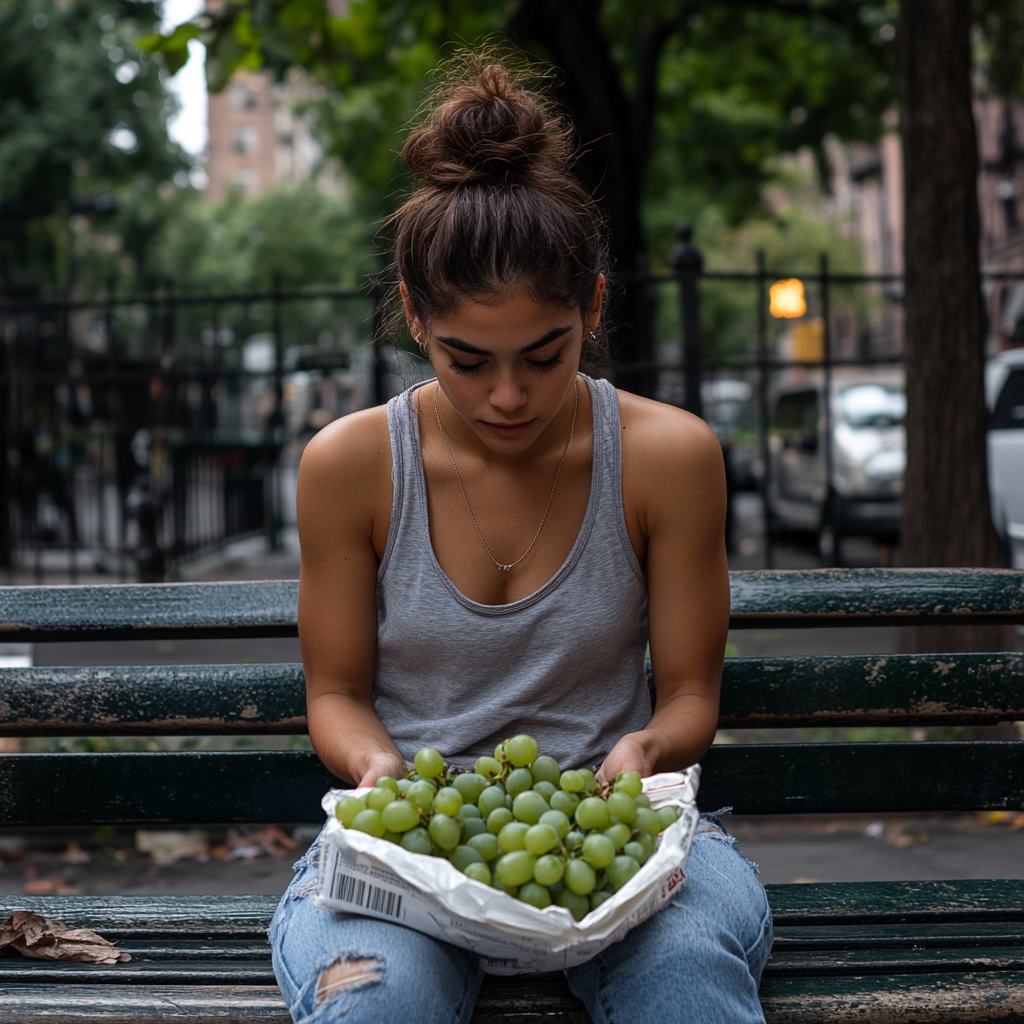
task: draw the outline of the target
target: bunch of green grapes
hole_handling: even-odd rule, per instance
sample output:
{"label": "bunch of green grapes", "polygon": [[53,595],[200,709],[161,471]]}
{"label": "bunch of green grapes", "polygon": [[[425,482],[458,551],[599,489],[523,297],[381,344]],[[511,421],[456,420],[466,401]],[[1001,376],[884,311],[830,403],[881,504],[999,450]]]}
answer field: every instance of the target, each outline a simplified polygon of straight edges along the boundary
{"label": "bunch of green grapes", "polygon": [[556,904],[569,910],[578,922],[624,885],[655,852],[658,835],[678,819],[675,807],[651,808],[638,772],[621,772],[612,785],[601,785],[590,769],[561,771],[553,758],[539,754],[534,738],[520,734],[498,745],[493,757],[479,757],[472,772],[455,772],[433,748],[422,748],[415,756],[415,770],[400,780],[382,776],[368,795],[341,797],[334,812],[342,825],[400,845],[409,852],[444,857],[470,878],[496,888],[539,909]]}

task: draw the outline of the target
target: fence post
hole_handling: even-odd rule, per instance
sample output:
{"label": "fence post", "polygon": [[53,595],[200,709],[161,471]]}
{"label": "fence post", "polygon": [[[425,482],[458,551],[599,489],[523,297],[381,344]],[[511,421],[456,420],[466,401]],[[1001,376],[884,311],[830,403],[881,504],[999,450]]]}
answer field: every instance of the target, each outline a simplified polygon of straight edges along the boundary
{"label": "fence post", "polygon": [[764,251],[759,249],[757,253],[757,328],[759,429],[760,451],[762,464],[761,493],[764,524],[765,568],[774,569],[774,540],[770,509],[769,491],[771,471],[769,437],[768,395],[769,385],[769,361],[767,319],[767,276]]}
{"label": "fence post", "polygon": [[374,304],[372,323],[372,341],[374,356],[373,381],[373,398],[375,406],[385,404],[387,397],[385,393],[385,379],[387,372],[387,367],[382,348],[385,313],[384,304],[387,289],[377,277],[372,277],[370,284],[370,296]]}
{"label": "fence post", "polygon": [[274,407],[268,422],[268,436],[267,455],[269,460],[266,468],[264,497],[266,513],[268,548],[272,551],[282,550],[278,463],[284,446],[283,361],[284,354],[281,318],[281,284],[280,275],[275,273],[272,280],[272,326],[274,346]]}
{"label": "fence post", "polygon": [[703,360],[699,332],[699,302],[698,279],[703,269],[703,256],[691,243],[693,228],[690,221],[679,221],[676,230],[678,242],[669,255],[669,262],[676,273],[679,285],[681,321],[683,341],[684,399],[683,408],[698,416],[703,417],[701,389]]}
{"label": "fence post", "polygon": [[[822,323],[822,345],[824,388],[824,444],[826,487],[825,516],[832,517],[832,496],[834,477],[834,462],[831,403],[832,399],[832,358],[830,328],[830,270],[828,253],[823,251],[820,255],[819,270],[819,281]],[[830,561],[837,565],[841,564],[838,538],[833,528],[834,548]]]}

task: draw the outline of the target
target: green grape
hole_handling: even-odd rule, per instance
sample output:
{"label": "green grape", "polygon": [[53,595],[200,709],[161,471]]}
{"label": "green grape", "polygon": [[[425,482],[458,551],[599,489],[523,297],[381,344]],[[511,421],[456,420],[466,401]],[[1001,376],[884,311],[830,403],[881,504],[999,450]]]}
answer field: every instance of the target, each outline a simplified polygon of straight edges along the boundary
{"label": "green grape", "polygon": [[650,858],[654,853],[657,847],[657,843],[654,837],[646,833],[641,832],[637,835],[635,840],[641,847],[644,851],[645,855],[645,860]]}
{"label": "green grape", "polygon": [[536,857],[525,850],[518,850],[507,853],[496,862],[495,868],[496,876],[508,887],[518,887],[532,880]]}
{"label": "green grape", "polygon": [[640,870],[640,864],[630,856],[620,855],[615,857],[612,863],[607,867],[606,872],[609,881],[616,892]]}
{"label": "green grape", "polygon": [[507,760],[506,745],[507,741],[503,741],[496,746],[494,753],[494,759],[502,763]]}
{"label": "green grape", "polygon": [[514,816],[511,810],[503,805],[490,812],[487,817],[486,822],[488,832],[497,835],[505,825],[509,824],[515,820]]}
{"label": "green grape", "polygon": [[603,833],[610,838],[614,844],[617,850],[622,849],[630,840],[632,834],[628,826],[620,822],[615,822]]}
{"label": "green grape", "polygon": [[601,787],[597,780],[596,775],[591,769],[580,769],[580,773],[584,779],[584,791],[588,794],[592,794]]}
{"label": "green grape", "polygon": [[492,874],[489,867],[486,864],[473,862],[467,865],[463,872],[468,877],[489,886],[492,884]]}
{"label": "green grape", "polygon": [[597,909],[599,906],[613,895],[612,893],[605,890],[599,890],[590,894],[589,899],[590,907],[592,911]]}
{"label": "green grape", "polygon": [[532,824],[537,823],[542,815],[550,809],[542,794],[530,790],[516,796],[512,808],[514,816],[519,820]]}
{"label": "green grape", "polygon": [[566,864],[562,858],[553,854],[546,854],[539,857],[534,867],[534,880],[538,883],[545,886],[551,886],[561,881],[565,871]]}
{"label": "green grape", "polygon": [[577,922],[581,921],[589,911],[590,907],[589,901],[586,896],[576,894],[567,887],[563,887],[555,898],[555,903],[569,911]]}
{"label": "green grape", "polygon": [[426,828],[422,827],[417,827],[405,833],[402,837],[400,845],[405,849],[410,852],[427,855],[431,854],[432,846],[430,837]]}
{"label": "green grape", "polygon": [[547,888],[535,882],[531,881],[521,886],[518,893],[518,899],[526,903],[539,909],[543,909],[551,905],[552,900],[549,892]]}
{"label": "green grape", "polygon": [[397,788],[399,793],[403,795],[407,794],[413,783],[411,779],[404,778],[397,780]]}
{"label": "green grape", "polygon": [[658,815],[662,831],[668,828],[678,820],[679,812],[675,806],[667,805],[656,810]]}
{"label": "green grape", "polygon": [[485,818],[489,818],[490,814],[497,808],[504,807],[506,796],[505,791],[494,784],[483,791],[480,796],[477,803],[479,809]]}
{"label": "green grape", "polygon": [[462,830],[454,819],[441,813],[435,813],[431,819],[428,829],[429,834],[434,843],[443,850],[448,851],[452,850],[458,845]]}
{"label": "green grape", "polygon": [[584,787],[584,778],[581,772],[573,768],[562,773],[559,782],[561,789],[569,793],[579,793],[583,791]]}
{"label": "green grape", "polygon": [[570,830],[570,821],[567,815],[560,811],[553,809],[544,813],[539,820],[539,824],[549,825],[554,829],[560,840],[565,838],[568,834]]}
{"label": "green grape", "polygon": [[475,763],[475,772],[488,781],[495,779],[501,774],[502,768],[500,761],[488,756],[480,756]]}
{"label": "green grape", "polygon": [[657,812],[649,809],[640,807],[637,811],[634,827],[641,832],[651,836],[655,836],[663,830]]}
{"label": "green grape", "polygon": [[507,795],[515,798],[519,793],[524,792],[532,788],[533,784],[533,779],[531,774],[527,768],[518,768],[509,773],[505,783],[505,788]]}
{"label": "green grape", "polygon": [[464,821],[470,818],[478,819],[482,820],[483,816],[477,806],[473,803],[465,802],[457,813]]}
{"label": "green grape", "polygon": [[366,809],[365,797],[342,796],[336,804],[335,813],[336,818],[347,828],[351,827],[353,821],[360,812]]}
{"label": "green grape", "polygon": [[498,876],[497,870],[497,866],[500,862],[502,858],[500,858],[490,865],[492,874],[492,886],[512,897],[517,896],[518,887],[506,885]]}
{"label": "green grape", "polygon": [[607,808],[612,817],[627,824],[633,822],[637,814],[637,809],[632,797],[624,792],[612,792],[609,796],[607,802]]}
{"label": "green grape", "polygon": [[596,883],[596,874],[593,868],[583,860],[573,858],[569,861],[566,867],[564,876],[566,886],[574,893],[584,897],[594,890]]}
{"label": "green grape", "polygon": [[383,822],[387,829],[400,833],[404,833],[417,826],[420,821],[420,815],[417,807],[406,800],[396,800],[386,806],[381,813]]}
{"label": "green grape", "polygon": [[582,847],[582,857],[592,867],[596,869],[606,868],[615,858],[616,847],[613,842],[608,836],[598,833],[592,833],[586,837]]}
{"label": "green grape", "polygon": [[544,780],[536,783],[532,786],[534,791],[539,793],[544,797],[546,801],[550,801],[551,797],[560,791],[551,782]]}
{"label": "green grape", "polygon": [[406,800],[417,806],[423,811],[428,813],[431,811],[436,788],[431,782],[425,780],[415,781],[406,794]]}
{"label": "green grape", "polygon": [[552,758],[546,755],[541,755],[536,758],[529,767],[535,783],[545,781],[557,787],[560,781],[561,774],[557,762]]}
{"label": "green grape", "polygon": [[484,863],[485,859],[479,851],[467,845],[458,845],[448,856],[449,861],[459,870],[464,872],[467,866],[472,863]]}
{"label": "green grape", "polygon": [[504,854],[525,849],[525,836],[530,826],[523,822],[512,822],[501,829],[497,837],[500,848]]}
{"label": "green grape", "polygon": [[385,841],[399,845],[403,835],[400,833],[388,830],[384,834],[381,838]]}
{"label": "green grape", "polygon": [[582,800],[575,813],[576,820],[580,828],[586,832],[597,829],[603,830],[609,827],[611,823],[611,816],[606,803],[599,797],[589,797]]}
{"label": "green grape", "polygon": [[624,792],[633,799],[642,793],[642,780],[639,772],[635,771],[627,771],[618,773],[613,787],[614,791]]}
{"label": "green grape", "polygon": [[650,809],[651,805],[650,800],[646,794],[642,793],[635,797],[635,803],[638,808],[645,808]]}
{"label": "green grape", "polygon": [[524,734],[520,734],[505,742],[505,747],[507,759],[515,767],[524,767],[531,764],[538,756],[537,744],[533,738]]}
{"label": "green grape", "polygon": [[449,816],[454,817],[463,805],[463,797],[456,788],[447,786],[440,789],[434,797],[433,806],[435,811]]}
{"label": "green grape", "polygon": [[559,837],[554,828],[546,824],[536,824],[528,828],[523,838],[523,844],[525,849],[537,856],[548,852],[558,845]]}
{"label": "green grape", "polygon": [[487,833],[487,826],[480,817],[462,820],[462,841],[465,842],[473,836]]}
{"label": "green grape", "polygon": [[623,854],[633,859],[642,866],[647,858],[644,848],[638,841],[631,841],[624,846],[623,850]]}
{"label": "green grape", "polygon": [[435,779],[444,772],[444,761],[442,755],[436,750],[425,746],[417,752],[414,758],[415,769],[423,779]]}
{"label": "green grape", "polygon": [[378,838],[383,836],[386,830],[379,811],[368,808],[359,812],[354,818],[350,827],[354,830],[360,831]]}
{"label": "green grape", "polygon": [[513,797],[506,795],[505,802],[507,808],[511,809],[513,804]]}
{"label": "green grape", "polygon": [[572,851],[578,849],[582,844],[584,840],[584,834],[577,829],[572,829],[564,839],[564,844],[567,850]]}
{"label": "green grape", "polygon": [[497,837],[488,832],[470,837],[467,842],[467,845],[477,850],[486,861],[492,861],[501,853],[499,842]]}
{"label": "green grape", "polygon": [[581,799],[574,793],[567,792],[560,790],[551,797],[549,803],[552,809],[562,812],[571,818],[575,813]]}
{"label": "green grape", "polygon": [[397,781],[392,776],[380,776],[376,782],[376,787],[383,787],[391,789],[396,795],[400,792]]}
{"label": "green grape", "polygon": [[457,775],[451,784],[459,792],[465,804],[476,804],[479,797],[488,784],[488,780],[482,775],[474,772]]}
{"label": "green grape", "polygon": [[389,788],[385,787],[376,787],[367,794],[366,799],[366,804],[368,808],[382,812],[387,805],[396,800],[396,793]]}

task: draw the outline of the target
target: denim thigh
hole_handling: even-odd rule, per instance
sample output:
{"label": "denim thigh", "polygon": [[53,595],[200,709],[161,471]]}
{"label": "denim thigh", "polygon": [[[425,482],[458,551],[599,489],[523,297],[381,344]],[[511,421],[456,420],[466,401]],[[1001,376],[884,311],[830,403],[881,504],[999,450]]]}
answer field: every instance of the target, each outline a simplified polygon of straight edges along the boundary
{"label": "denim thigh", "polygon": [[757,877],[756,867],[743,857],[733,838],[716,829],[696,835],[686,866],[687,884],[661,911],[586,964],[565,971],[571,989],[585,1004],[596,1024],[694,1024],[764,1024],[757,993],[761,974],[769,956],[773,932],[766,894]]}
{"label": "denim thigh", "polygon": [[[281,900],[269,929],[274,971],[294,1024],[381,1024],[392,1021],[426,1024],[466,1024],[470,1018],[483,976],[477,956],[403,926],[376,919],[326,910],[315,906],[318,864],[316,843],[296,865],[294,879]],[[320,985],[323,972],[330,972]]]}

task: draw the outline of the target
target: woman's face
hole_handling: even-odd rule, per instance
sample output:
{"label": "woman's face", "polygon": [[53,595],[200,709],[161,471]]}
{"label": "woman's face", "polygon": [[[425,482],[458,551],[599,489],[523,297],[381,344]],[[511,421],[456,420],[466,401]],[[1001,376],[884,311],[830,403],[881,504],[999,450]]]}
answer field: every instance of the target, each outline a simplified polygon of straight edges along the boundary
{"label": "woman's face", "polygon": [[[424,344],[446,400],[477,439],[494,452],[514,455],[529,449],[558,415],[570,409],[584,335],[598,326],[604,279],[598,281],[592,312],[584,319],[579,309],[538,301],[525,289],[477,299],[465,299],[443,316],[435,316],[427,327],[418,319],[401,286],[412,336]],[[473,441],[465,432],[442,413],[447,429],[457,431],[463,443]]]}

